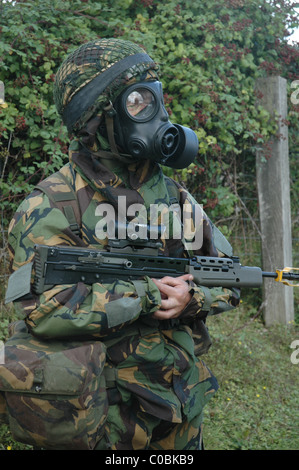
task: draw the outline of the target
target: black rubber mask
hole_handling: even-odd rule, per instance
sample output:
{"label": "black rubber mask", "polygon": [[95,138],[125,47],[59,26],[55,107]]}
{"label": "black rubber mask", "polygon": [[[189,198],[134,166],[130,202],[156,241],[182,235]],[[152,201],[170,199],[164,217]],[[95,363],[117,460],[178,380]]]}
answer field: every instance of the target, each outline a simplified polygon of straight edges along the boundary
{"label": "black rubber mask", "polygon": [[169,121],[169,117],[164,106],[162,86],[159,81],[148,81],[137,83],[128,87],[115,101],[114,106],[116,113],[114,120],[115,143],[119,146],[127,153],[136,158],[150,159],[163,165],[178,169],[185,168],[193,162],[198,152],[198,140],[196,134],[191,129],[177,124],[173,124]]}

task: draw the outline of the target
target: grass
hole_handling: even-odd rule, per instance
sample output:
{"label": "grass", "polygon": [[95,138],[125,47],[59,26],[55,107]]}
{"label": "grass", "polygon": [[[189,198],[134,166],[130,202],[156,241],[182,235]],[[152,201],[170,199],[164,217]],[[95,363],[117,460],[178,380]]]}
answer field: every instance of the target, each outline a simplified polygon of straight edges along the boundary
{"label": "grass", "polygon": [[260,318],[251,320],[241,307],[238,312],[233,312],[209,319],[208,324],[210,333],[214,341],[209,353],[204,360],[218,378],[220,389],[205,409],[204,434],[205,448],[209,450],[299,450],[299,395],[298,378],[299,364],[291,363],[291,355],[294,350],[290,348],[292,341],[299,338],[299,325],[275,325],[266,329]]}
{"label": "grass", "polygon": [[[207,356],[202,357],[218,379],[220,389],[205,409],[204,426],[204,441],[206,450],[299,450],[299,395],[298,378],[299,364],[291,363],[291,355],[293,351],[290,347],[292,341],[299,338],[299,324],[279,325],[265,328],[260,316],[254,319],[253,315],[258,309],[246,306],[244,302],[238,310],[207,319],[213,344]],[[7,426],[0,424],[0,450],[29,450],[33,448],[14,441]],[[0,315],[0,340],[6,336],[8,322],[14,319],[13,310],[8,306],[2,309],[2,319]]]}

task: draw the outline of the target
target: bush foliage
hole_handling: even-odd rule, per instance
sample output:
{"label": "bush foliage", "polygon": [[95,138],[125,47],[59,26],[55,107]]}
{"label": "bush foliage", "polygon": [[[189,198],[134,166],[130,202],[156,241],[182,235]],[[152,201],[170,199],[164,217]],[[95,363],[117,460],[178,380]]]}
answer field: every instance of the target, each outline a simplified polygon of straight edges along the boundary
{"label": "bush foliage", "polygon": [[[260,76],[281,75],[288,80],[289,93],[295,93],[291,86],[297,83],[298,46],[287,44],[288,33],[297,23],[293,2],[286,0],[221,0],[217,2],[186,0],[169,0],[162,2],[155,0],[71,0],[21,0],[12,2],[1,2],[0,78],[5,86],[5,100],[7,107],[0,107],[0,136],[1,208],[8,220],[23,196],[40,180],[60,167],[67,159],[67,132],[56,112],[52,94],[53,81],[56,70],[65,56],[84,42],[101,37],[120,37],[140,43],[160,65],[165,101],[171,120],[194,129],[200,141],[197,162],[187,169],[170,175],[184,182],[203,204],[212,218],[227,220],[234,212],[238,204],[240,187],[250,192],[255,188],[247,188],[243,168],[245,163],[246,173],[254,173],[256,149],[264,145],[268,138],[276,132],[276,123],[258,103],[254,83]],[[291,155],[295,152],[296,138],[298,131],[298,105],[289,101],[290,108],[287,122],[289,126]],[[297,169],[293,158],[291,165],[292,185],[298,185]]]}
{"label": "bush foliage", "polygon": [[[181,171],[166,171],[188,187],[203,205],[212,219],[218,220],[223,230],[232,231],[231,219],[242,210],[253,218],[256,210],[255,155],[257,150],[263,146],[266,158],[270,158],[266,144],[270,136],[275,136],[278,116],[273,120],[259,104],[255,86],[257,78],[278,74],[287,79],[289,98],[289,114],[284,124],[289,126],[291,191],[299,193],[299,170],[297,162],[299,121],[298,66],[299,50],[297,45],[287,44],[289,33],[298,23],[294,2],[287,0],[165,0],[26,0],[0,1],[0,80],[5,84],[5,104],[0,104],[0,207],[5,229],[18,204],[34,185],[67,162],[68,135],[55,109],[52,92],[55,72],[65,56],[84,42],[101,37],[120,37],[134,41],[143,46],[160,65],[166,106],[172,121],[193,128],[200,141],[198,158],[193,166]],[[284,366],[289,359],[291,338],[283,331],[272,338],[273,331],[267,335],[262,323],[250,323],[249,331],[233,323],[245,318],[232,314],[215,318],[211,329],[218,346],[209,360],[221,382],[222,392],[209,408],[207,436],[208,448],[257,449],[298,449],[298,440],[295,431],[293,409],[298,400],[295,365],[291,370]],[[0,426],[0,449],[22,449],[26,447],[13,441],[7,427]],[[0,340],[6,339],[8,322],[15,319],[15,313],[5,306],[0,323]],[[298,223],[298,198],[292,197],[293,224]],[[273,369],[281,364],[278,374],[281,379],[278,384]],[[256,292],[252,294],[251,306],[256,302]],[[284,392],[286,382],[289,386],[287,399]],[[244,195],[253,202],[244,203]]]}

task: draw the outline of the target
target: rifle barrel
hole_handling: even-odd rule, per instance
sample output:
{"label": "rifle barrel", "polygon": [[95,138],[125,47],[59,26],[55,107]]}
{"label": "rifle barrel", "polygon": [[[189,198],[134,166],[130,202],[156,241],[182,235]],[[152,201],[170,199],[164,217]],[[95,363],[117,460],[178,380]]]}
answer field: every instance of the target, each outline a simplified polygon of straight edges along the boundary
{"label": "rifle barrel", "polygon": [[263,277],[272,278],[276,278],[278,276],[276,272],[267,272],[263,271],[262,274]]}
{"label": "rifle barrel", "polygon": [[[282,275],[282,279],[287,280],[299,280],[299,274],[288,272],[284,272]],[[277,278],[278,276],[277,272],[264,272],[263,270],[262,275],[263,277],[272,278]]]}

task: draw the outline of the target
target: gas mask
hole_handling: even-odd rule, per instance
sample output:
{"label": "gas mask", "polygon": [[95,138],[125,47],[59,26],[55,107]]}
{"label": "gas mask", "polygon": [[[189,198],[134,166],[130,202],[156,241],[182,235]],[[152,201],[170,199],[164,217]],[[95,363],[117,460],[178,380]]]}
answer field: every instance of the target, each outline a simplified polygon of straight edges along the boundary
{"label": "gas mask", "polygon": [[114,136],[116,144],[125,152],[135,158],[145,159],[149,159],[172,168],[180,169],[188,167],[194,160],[198,152],[198,140],[196,134],[189,128],[176,124],[172,124],[169,120],[168,114],[164,106],[162,87],[160,81],[144,81],[132,85],[125,89],[117,98],[114,103],[114,107],[116,114],[114,117]]}

